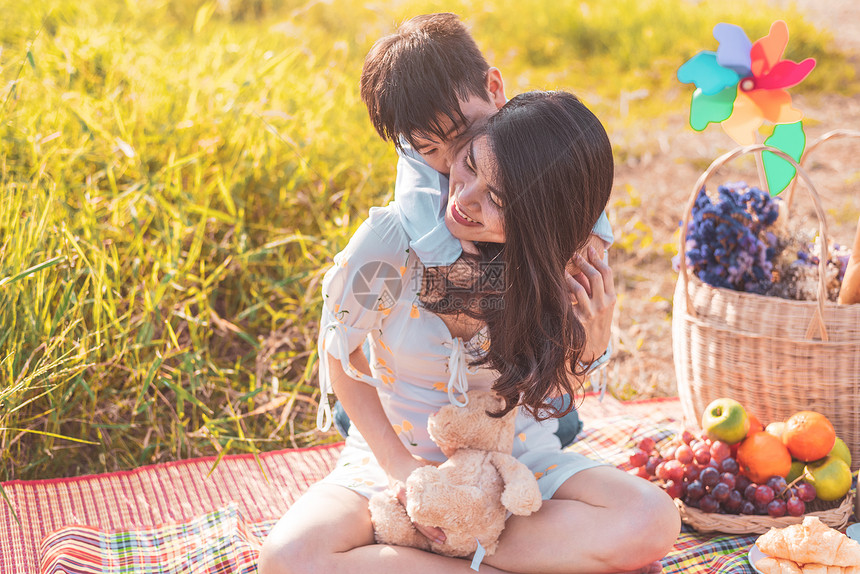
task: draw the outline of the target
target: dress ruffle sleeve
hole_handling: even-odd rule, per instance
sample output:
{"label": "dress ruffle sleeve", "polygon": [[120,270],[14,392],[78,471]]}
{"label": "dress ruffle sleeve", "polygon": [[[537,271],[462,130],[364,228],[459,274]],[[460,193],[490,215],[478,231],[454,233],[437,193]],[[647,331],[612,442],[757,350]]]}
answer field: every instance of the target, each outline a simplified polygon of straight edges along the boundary
{"label": "dress ruffle sleeve", "polygon": [[344,372],[354,379],[376,387],[383,385],[381,380],[358,371],[349,361],[350,354],[360,347],[372,331],[381,332],[383,320],[407,285],[406,271],[409,257],[408,242],[400,229],[396,213],[387,208],[373,208],[367,220],[358,229],[345,249],[334,257],[334,264],[325,274],[322,284],[323,305],[318,339],[320,403],[317,415],[317,427],[324,432],[331,427],[332,417],[329,395],[333,394],[331,360],[339,361]]}

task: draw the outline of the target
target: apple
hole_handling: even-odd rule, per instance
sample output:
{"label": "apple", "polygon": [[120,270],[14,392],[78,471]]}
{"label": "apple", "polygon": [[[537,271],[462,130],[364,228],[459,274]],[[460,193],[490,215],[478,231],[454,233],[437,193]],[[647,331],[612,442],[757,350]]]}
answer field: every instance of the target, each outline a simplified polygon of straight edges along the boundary
{"label": "apple", "polygon": [[850,451],[845,443],[841,438],[837,437],[833,447],[827,456],[834,456],[841,459],[845,461],[848,466],[851,467],[852,459]]}
{"label": "apple", "polygon": [[782,440],[782,436],[785,428],[785,421],[776,421],[770,423],[765,427],[765,431],[773,435]]}
{"label": "apple", "polygon": [[702,416],[702,427],[707,437],[713,440],[720,440],[730,445],[741,442],[747,435],[750,429],[750,422],[749,417],[744,408],[738,401],[728,398],[720,398],[711,402],[705,409]]}
{"label": "apple", "polygon": [[850,489],[852,481],[852,474],[849,466],[840,458],[833,456],[828,456],[823,459],[807,464],[804,476],[804,481],[812,485],[815,489],[817,497],[825,501],[832,501],[842,498]]}

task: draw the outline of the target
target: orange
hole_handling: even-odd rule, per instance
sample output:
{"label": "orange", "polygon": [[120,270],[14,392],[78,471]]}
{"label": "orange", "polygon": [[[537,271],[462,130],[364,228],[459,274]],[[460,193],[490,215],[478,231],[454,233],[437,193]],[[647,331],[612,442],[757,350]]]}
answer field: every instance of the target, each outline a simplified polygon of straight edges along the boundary
{"label": "orange", "polygon": [[835,444],[836,434],[831,422],[822,414],[811,411],[802,411],[794,414],[786,422],[782,440],[793,457],[799,460],[807,462],[817,460],[826,457]]}
{"label": "orange", "polygon": [[764,430],[764,426],[756,416],[748,411],[747,411],[750,424],[748,435],[754,434],[758,432],[762,432]]}
{"label": "orange", "polygon": [[777,437],[765,432],[759,432],[749,436],[740,444],[737,454],[737,459],[741,472],[754,482],[762,484],[770,477],[775,475],[786,477],[791,468],[792,458],[787,448]]}

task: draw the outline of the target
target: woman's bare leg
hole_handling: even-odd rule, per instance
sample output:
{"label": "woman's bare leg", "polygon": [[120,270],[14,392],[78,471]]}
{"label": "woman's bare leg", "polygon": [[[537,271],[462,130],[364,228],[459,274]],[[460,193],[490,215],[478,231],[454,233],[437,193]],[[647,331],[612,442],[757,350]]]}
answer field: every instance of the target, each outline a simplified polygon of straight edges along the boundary
{"label": "woman's bare leg", "polygon": [[[679,513],[666,494],[653,484],[610,467],[597,467],[580,472],[563,484],[552,500],[545,501],[540,511],[528,517],[511,516],[508,520],[496,554],[485,559],[479,570],[488,574],[499,572],[542,573],[577,573],[660,572],[656,562],[671,549],[680,529]],[[470,560],[448,558],[411,548],[375,544],[366,498],[345,488],[332,485],[317,485],[309,490],[275,526],[264,544],[259,563],[259,574],[312,573],[387,573],[461,572],[471,574]]]}
{"label": "woman's bare leg", "polygon": [[[374,544],[367,499],[351,490],[334,485],[320,484],[308,490],[277,523],[267,538],[260,555],[258,570],[260,574],[314,573],[325,574],[390,574],[454,573],[475,574],[470,568],[471,560],[450,558],[411,548]],[[481,573],[494,574],[502,571],[483,564],[480,569]]]}
{"label": "woman's bare leg", "polygon": [[667,554],[674,544],[680,530],[680,519],[677,509],[667,495],[655,485],[609,466],[602,466],[581,471],[566,481],[551,499],[546,501],[538,512],[528,517],[515,516],[509,517],[496,554],[485,559],[486,563],[511,572],[532,573],[613,573],[631,571],[661,571],[654,563]]}

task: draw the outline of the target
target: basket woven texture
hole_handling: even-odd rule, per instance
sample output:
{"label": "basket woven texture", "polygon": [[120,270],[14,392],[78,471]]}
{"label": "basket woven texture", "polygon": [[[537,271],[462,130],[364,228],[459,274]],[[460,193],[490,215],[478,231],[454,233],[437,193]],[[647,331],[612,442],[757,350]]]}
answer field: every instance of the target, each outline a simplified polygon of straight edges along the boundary
{"label": "basket woven texture", "polygon": [[[716,159],[698,180],[686,208],[680,242],[680,273],[675,292],[672,330],[674,360],[680,399],[687,425],[697,425],[705,408],[712,400],[723,397],[733,398],[747,406],[764,422],[784,420],[797,411],[813,410],[827,416],[852,453],[852,470],[860,469],[860,304],[838,305],[827,301],[824,277],[824,241],[820,242],[822,248],[817,301],[796,301],[712,287],[691,274],[686,265],[686,237],[695,198],[720,166],[741,155],[769,151],[793,164],[804,183],[818,215],[820,237],[829,238],[823,207],[813,183],[801,165],[779,150],[761,145],[754,145],[736,149]],[[837,131],[826,135],[809,147],[808,152],[827,139],[860,136],[860,132]]]}
{"label": "basket woven texture", "polygon": [[738,515],[706,513],[698,509],[687,506],[681,500],[675,499],[682,521],[700,532],[719,532],[733,534],[765,533],[771,528],[781,528],[794,524],[802,522],[804,516],[816,516],[825,524],[833,528],[840,530],[847,526],[852,515],[854,495],[852,491],[837,503],[826,503],[817,499],[807,513],[800,517],[786,516],[778,518],[774,518],[767,515]]}

